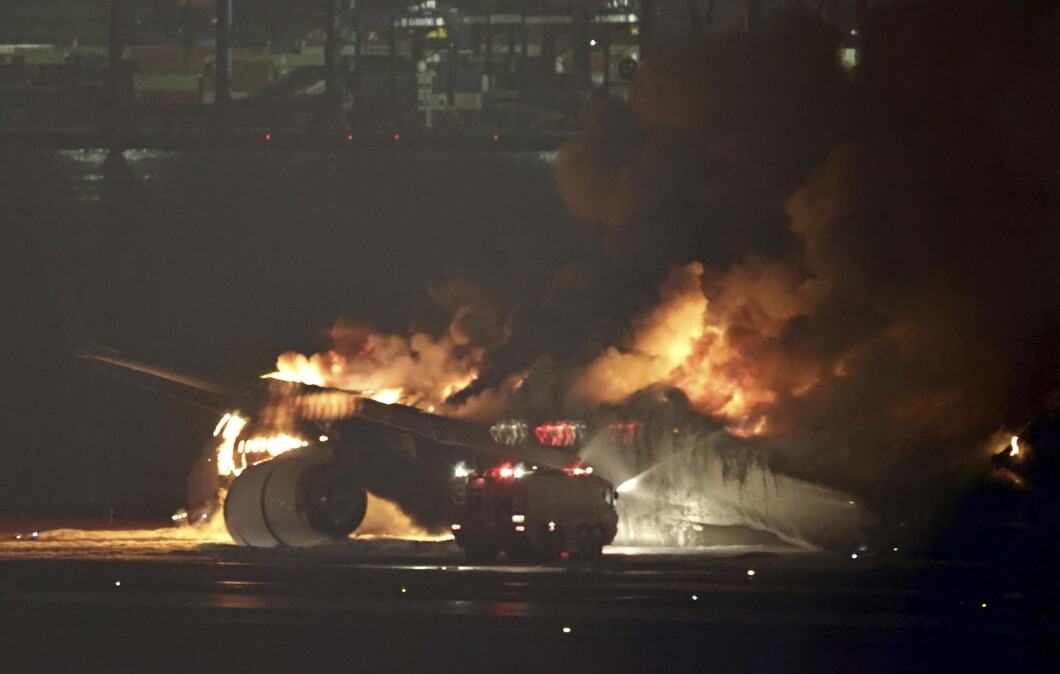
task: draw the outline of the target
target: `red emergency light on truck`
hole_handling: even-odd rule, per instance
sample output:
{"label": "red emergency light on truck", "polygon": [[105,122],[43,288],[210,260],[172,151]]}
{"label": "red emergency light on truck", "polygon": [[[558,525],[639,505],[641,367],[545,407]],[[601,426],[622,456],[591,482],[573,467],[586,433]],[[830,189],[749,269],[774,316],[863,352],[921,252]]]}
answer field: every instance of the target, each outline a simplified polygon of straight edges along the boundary
{"label": "red emergency light on truck", "polygon": [[510,561],[556,560],[565,552],[576,559],[594,559],[601,555],[602,547],[614,539],[617,532],[616,491],[611,483],[593,474],[591,468],[574,467],[563,470],[547,468],[528,469],[522,465],[504,464],[481,473],[469,472],[457,466],[454,493],[458,513],[451,528],[457,543],[473,562],[492,562],[502,549]]}

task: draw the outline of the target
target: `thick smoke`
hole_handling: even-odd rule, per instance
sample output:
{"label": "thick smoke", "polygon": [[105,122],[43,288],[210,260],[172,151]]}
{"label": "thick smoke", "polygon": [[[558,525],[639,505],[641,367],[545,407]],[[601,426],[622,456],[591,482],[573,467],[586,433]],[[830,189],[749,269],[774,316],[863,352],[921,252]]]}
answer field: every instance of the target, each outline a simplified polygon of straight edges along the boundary
{"label": "thick smoke", "polygon": [[615,102],[600,103],[583,136],[562,150],[556,169],[570,210],[593,224],[636,276],[671,265],[657,298],[632,319],[626,336],[606,346],[577,378],[571,394],[595,402],[615,402],[638,388],[662,381],[682,388],[698,411],[721,418],[740,432],[761,432],[777,438],[789,472],[854,487],[882,502],[926,495],[984,456],[981,441],[1003,425],[1017,425],[1032,413],[1047,390],[1060,386],[1059,268],[1054,259],[1060,245],[1057,156],[1042,149],[1056,144],[1059,95],[1055,79],[1057,13],[1045,3],[968,5],[945,2],[882,5],[862,29],[862,69],[847,81],[834,61],[840,37],[803,12],[781,14],[760,34],[715,42],[693,53],[650,60],[637,76],[628,109]]}
{"label": "thick smoke", "polygon": [[314,369],[357,375],[343,387],[404,387],[486,419],[508,414],[537,419],[614,411],[640,390],[679,388],[691,409],[724,425],[732,434],[763,437],[783,473],[852,490],[884,510],[921,507],[976,474],[991,448],[983,441],[1003,426],[1016,427],[1034,412],[1043,394],[1060,385],[1060,287],[1057,155],[1060,87],[1056,84],[1058,13],[1047,3],[908,2],[876,5],[860,30],[861,67],[852,75],[839,68],[838,50],[846,37],[798,6],[776,13],[765,27],[751,34],[716,38],[687,53],[657,54],[646,60],[635,79],[628,104],[600,97],[593,102],[582,133],[563,147],[554,165],[561,195],[571,214],[587,226],[582,261],[562,265],[543,294],[508,305],[462,283],[431,289],[432,298],[455,317],[446,335],[403,338],[370,335],[344,324],[335,330],[336,347]]}
{"label": "thick smoke", "polygon": [[437,338],[418,332],[408,337],[379,333],[370,327],[340,319],[330,333],[334,346],[328,351],[308,356],[292,352],[282,354],[277,361],[277,377],[315,385],[374,393],[387,402],[405,402],[429,407],[442,405],[451,395],[464,388],[475,378],[483,349],[479,347],[473,347],[448,335]]}
{"label": "thick smoke", "polygon": [[626,349],[610,347],[583,371],[572,392],[574,396],[598,402],[616,403],[648,385],[664,382],[681,388],[699,412],[727,420],[733,432],[760,434],[769,430],[767,414],[783,396],[802,396],[820,381],[820,362],[784,348],[782,337],[786,324],[809,311],[800,276],[783,263],[768,265],[753,258],[713,284],[713,293],[704,288],[704,268],[697,262],[675,268],[661,288],[659,304],[634,320],[634,340]]}
{"label": "thick smoke", "polygon": [[437,541],[450,538],[449,531],[440,535],[433,533],[417,524],[413,520],[398,504],[381,498],[369,493],[365,519],[352,537],[373,539],[378,538],[397,538],[407,540]]}
{"label": "thick smoke", "polygon": [[496,419],[504,414],[511,395],[525,377],[525,372],[511,373],[484,386],[476,386],[484,355],[489,348],[502,346],[507,338],[505,322],[506,310],[501,303],[463,281],[455,280],[445,287],[427,288],[431,297],[453,316],[447,334],[436,337],[420,331],[407,336],[382,333],[369,325],[345,319],[338,320],[330,332],[333,348],[310,356],[290,351],[280,355],[271,377],[362,393],[386,403],[403,403],[441,414],[479,420]]}

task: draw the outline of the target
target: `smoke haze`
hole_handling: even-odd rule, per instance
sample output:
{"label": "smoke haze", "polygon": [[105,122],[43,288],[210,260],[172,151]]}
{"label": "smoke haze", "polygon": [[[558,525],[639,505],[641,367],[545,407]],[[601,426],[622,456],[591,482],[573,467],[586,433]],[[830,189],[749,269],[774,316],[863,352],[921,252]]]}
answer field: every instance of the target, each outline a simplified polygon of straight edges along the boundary
{"label": "smoke haze", "polygon": [[842,36],[799,9],[776,13],[763,32],[711,41],[689,53],[652,56],[638,73],[628,104],[598,98],[585,119],[585,131],[560,151],[554,168],[564,202],[598,246],[580,263],[563,267],[544,296],[512,305],[504,322],[497,302],[486,311],[459,308],[455,324],[485,325],[488,329],[453,331],[463,345],[482,345],[481,373],[470,391],[486,389],[517,372],[529,372],[508,403],[513,412],[547,417],[620,404],[639,390],[660,385],[680,388],[692,409],[724,422],[732,433],[770,437],[787,472],[856,489],[883,506],[925,498],[981,468],[989,450],[982,441],[1002,427],[1021,424],[1060,380],[1060,317],[1056,312],[1060,283],[1056,155],[1043,151],[1057,139],[1056,37],[1057,13],[1046,4],[1006,5],[939,2],[878,6],[862,30],[862,67],[851,77],[841,72],[836,55]]}
{"label": "smoke haze", "polygon": [[[840,38],[798,11],[777,15],[763,33],[649,61],[637,75],[628,110],[614,102],[600,103],[583,136],[564,148],[556,165],[562,193],[571,211],[598,229],[603,242],[637,242],[637,257],[623,256],[630,266],[659,266],[669,252],[672,265],[655,301],[630,320],[631,332],[603,349],[578,377],[572,393],[597,402],[616,402],[640,386],[663,382],[682,388],[695,410],[727,421],[732,429],[775,437],[789,473],[850,485],[880,501],[922,497],[984,455],[981,441],[1002,426],[1025,422],[1047,391],[1058,386],[1060,268],[1052,261],[1060,241],[1056,159],[1041,150],[1056,140],[1057,90],[1048,72],[1056,63],[1056,12],[1045,3],[976,5],[941,2],[880,5],[862,30],[863,65],[850,82],[844,81],[833,59]],[[769,203],[783,207],[788,246],[779,234]],[[600,150],[617,137],[626,141],[623,150]],[[770,234],[759,239],[744,232],[757,228]]]}

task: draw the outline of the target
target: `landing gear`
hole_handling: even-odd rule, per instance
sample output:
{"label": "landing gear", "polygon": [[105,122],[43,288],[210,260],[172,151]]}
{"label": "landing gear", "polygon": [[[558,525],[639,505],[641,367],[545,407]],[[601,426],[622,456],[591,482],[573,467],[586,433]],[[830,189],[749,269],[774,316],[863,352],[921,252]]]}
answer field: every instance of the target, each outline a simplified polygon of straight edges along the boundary
{"label": "landing gear", "polygon": [[601,558],[604,536],[603,528],[597,527],[590,527],[586,525],[581,525],[576,529],[575,543],[570,552],[572,558],[580,560],[596,560]]}
{"label": "landing gear", "polygon": [[535,557],[534,550],[529,541],[524,539],[510,542],[506,548],[506,555],[509,561],[513,563],[528,563],[534,561]]}
{"label": "landing gear", "polygon": [[565,534],[562,528],[556,527],[550,531],[546,525],[539,534],[540,546],[540,557],[543,562],[556,562],[560,560],[563,552],[566,548]]}
{"label": "landing gear", "polygon": [[604,545],[605,534],[603,528],[599,526],[594,526],[591,531],[591,551],[590,549],[591,559],[598,559],[602,558],[602,549]]}

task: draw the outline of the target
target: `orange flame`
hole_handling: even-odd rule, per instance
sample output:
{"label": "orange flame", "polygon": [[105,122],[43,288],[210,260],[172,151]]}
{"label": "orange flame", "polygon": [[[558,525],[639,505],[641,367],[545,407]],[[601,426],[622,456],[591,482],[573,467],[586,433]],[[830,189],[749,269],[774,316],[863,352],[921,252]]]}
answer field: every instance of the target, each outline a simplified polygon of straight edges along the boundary
{"label": "orange flame", "polygon": [[247,467],[275,457],[296,448],[307,446],[308,442],[299,438],[282,433],[265,436],[240,437],[248,422],[236,412],[229,412],[223,416],[216,427],[213,436],[222,438],[216,449],[216,462],[218,475],[223,478],[239,476]]}
{"label": "orange flame", "polygon": [[768,266],[753,260],[735,268],[720,282],[720,290],[711,301],[703,288],[704,267],[698,262],[675,268],[660,289],[660,303],[634,321],[635,337],[627,349],[609,348],[584,370],[573,393],[589,401],[617,403],[647,386],[665,384],[682,389],[696,410],[726,420],[729,431],[742,436],[770,433],[769,408],[783,396],[801,396],[813,389],[821,378],[821,366],[816,363],[793,363],[775,351],[774,343],[783,324],[793,316],[807,310],[792,274],[782,266]]}
{"label": "orange flame", "polygon": [[476,379],[483,349],[462,347],[448,337],[435,339],[421,332],[408,338],[379,334],[362,327],[350,326],[340,322],[332,332],[337,347],[328,351],[308,356],[292,352],[282,354],[277,361],[276,370],[266,377],[349,391],[388,404],[399,403],[432,410],[445,404],[452,395],[464,389]]}

